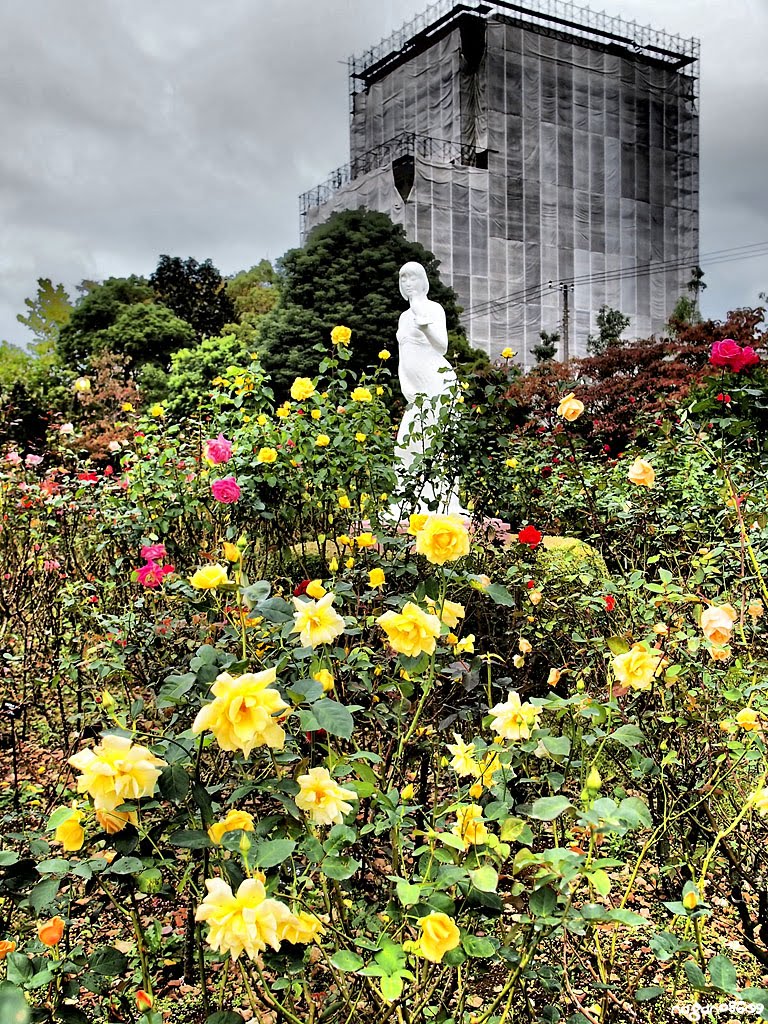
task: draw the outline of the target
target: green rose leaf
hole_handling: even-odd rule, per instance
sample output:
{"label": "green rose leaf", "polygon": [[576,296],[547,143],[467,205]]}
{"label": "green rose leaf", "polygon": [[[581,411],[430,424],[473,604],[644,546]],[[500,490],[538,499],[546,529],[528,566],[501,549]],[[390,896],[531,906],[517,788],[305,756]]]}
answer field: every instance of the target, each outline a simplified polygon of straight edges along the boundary
{"label": "green rose leaf", "polygon": [[128,957],[113,946],[103,946],[96,949],[90,958],[89,967],[95,973],[104,976],[111,977],[119,975],[125,970],[128,964]]}
{"label": "green rose leaf", "polygon": [[529,817],[539,820],[550,821],[555,819],[567,809],[572,807],[571,803],[565,796],[542,797],[535,801],[530,808],[527,813]]}
{"label": "green rose leaf", "polygon": [[330,735],[347,739],[351,738],[354,726],[353,716],[345,706],[331,699],[325,698],[315,702],[312,706],[312,711],[319,727],[323,729]]}

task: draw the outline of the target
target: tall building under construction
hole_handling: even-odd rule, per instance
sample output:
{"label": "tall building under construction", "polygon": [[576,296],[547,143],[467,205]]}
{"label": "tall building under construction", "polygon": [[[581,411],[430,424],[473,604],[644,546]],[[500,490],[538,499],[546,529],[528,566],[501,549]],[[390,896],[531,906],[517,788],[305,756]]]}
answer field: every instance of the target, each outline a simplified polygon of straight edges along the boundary
{"label": "tall building under construction", "polygon": [[362,207],[387,213],[441,260],[441,277],[457,291],[469,340],[495,358],[506,345],[515,349],[522,364],[531,365],[541,329],[561,334],[559,357],[582,354],[601,305],[607,304],[632,318],[625,336],[644,337],[661,330],[698,262],[698,43],[557,0],[530,0],[526,3],[438,0],[426,12],[350,62],[350,162],[299,199],[303,236],[335,211]]}

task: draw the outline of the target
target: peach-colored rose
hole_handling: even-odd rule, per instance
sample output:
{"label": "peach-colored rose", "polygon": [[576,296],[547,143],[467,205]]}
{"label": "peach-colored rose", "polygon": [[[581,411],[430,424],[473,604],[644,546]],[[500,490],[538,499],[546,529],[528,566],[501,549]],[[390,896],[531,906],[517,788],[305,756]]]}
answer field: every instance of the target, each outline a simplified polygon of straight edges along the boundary
{"label": "peach-colored rose", "polygon": [[731,638],[733,624],[739,616],[737,612],[729,603],[721,606],[712,605],[702,612],[700,622],[701,629],[708,640],[713,644],[721,646],[728,644]]}

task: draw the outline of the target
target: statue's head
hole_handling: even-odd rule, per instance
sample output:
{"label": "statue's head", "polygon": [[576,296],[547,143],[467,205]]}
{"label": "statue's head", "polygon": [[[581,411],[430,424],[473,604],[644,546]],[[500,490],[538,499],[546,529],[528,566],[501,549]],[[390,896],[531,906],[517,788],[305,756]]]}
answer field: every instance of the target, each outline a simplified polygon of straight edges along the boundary
{"label": "statue's head", "polygon": [[424,267],[419,262],[408,262],[402,266],[399,272],[399,289],[403,298],[409,300],[414,295],[427,295],[429,290],[429,281]]}

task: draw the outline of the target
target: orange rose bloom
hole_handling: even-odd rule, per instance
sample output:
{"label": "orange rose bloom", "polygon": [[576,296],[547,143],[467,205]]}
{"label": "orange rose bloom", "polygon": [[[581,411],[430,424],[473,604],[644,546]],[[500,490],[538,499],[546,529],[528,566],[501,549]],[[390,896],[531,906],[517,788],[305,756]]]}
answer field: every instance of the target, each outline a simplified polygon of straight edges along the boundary
{"label": "orange rose bloom", "polygon": [[16,950],[16,943],[12,940],[4,940],[0,942],[0,961],[4,960],[6,956]]}
{"label": "orange rose bloom", "polygon": [[57,915],[46,921],[38,924],[38,937],[43,944],[49,947],[56,947],[62,939],[65,928],[65,923],[62,918]]}

